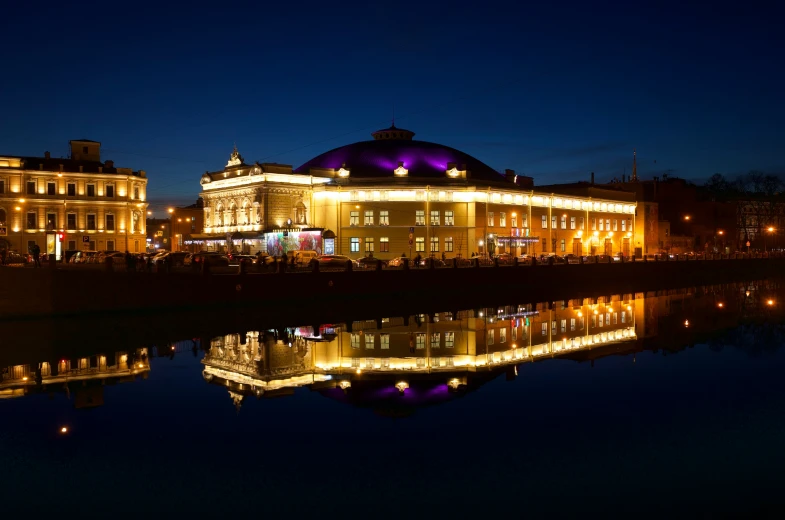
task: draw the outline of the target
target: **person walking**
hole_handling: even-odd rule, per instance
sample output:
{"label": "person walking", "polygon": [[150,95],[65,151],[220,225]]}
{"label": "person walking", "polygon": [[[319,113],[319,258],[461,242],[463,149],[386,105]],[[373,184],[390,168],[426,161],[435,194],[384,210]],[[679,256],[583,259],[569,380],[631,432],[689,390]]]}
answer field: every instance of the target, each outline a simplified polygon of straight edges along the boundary
{"label": "person walking", "polygon": [[34,260],[34,267],[39,268],[41,267],[40,258],[40,248],[35,242],[30,249],[30,251]]}

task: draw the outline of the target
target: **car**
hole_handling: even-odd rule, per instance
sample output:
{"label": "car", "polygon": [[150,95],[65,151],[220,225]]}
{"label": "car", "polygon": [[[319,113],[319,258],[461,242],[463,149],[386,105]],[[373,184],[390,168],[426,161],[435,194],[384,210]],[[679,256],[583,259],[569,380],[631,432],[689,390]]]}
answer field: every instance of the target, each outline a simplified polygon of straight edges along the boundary
{"label": "car", "polygon": [[321,255],[311,260],[311,264],[316,263],[320,266],[318,268],[339,269],[337,268],[346,269],[348,263],[352,263],[352,267],[358,267],[357,262],[344,255]]}
{"label": "car", "polygon": [[382,268],[385,268],[387,265],[387,261],[373,256],[367,256],[357,260],[357,263],[360,268],[367,269],[377,269],[377,264],[381,264]]}
{"label": "car", "polygon": [[229,265],[238,265],[244,261],[249,264],[253,264],[256,260],[256,256],[252,255],[232,254],[234,255],[226,255],[229,259]]}
{"label": "car", "polygon": [[398,268],[403,267],[406,263],[410,268],[413,264],[411,257],[397,257],[388,261],[387,264],[388,267],[394,267]]}
{"label": "car", "polygon": [[188,265],[197,269],[201,267],[203,262],[212,267],[224,267],[229,266],[229,258],[224,254],[216,252],[200,252],[191,254],[191,256]]}
{"label": "car", "polygon": [[499,260],[497,262],[501,265],[512,265],[514,262],[514,257],[509,253],[501,253],[494,258]]}

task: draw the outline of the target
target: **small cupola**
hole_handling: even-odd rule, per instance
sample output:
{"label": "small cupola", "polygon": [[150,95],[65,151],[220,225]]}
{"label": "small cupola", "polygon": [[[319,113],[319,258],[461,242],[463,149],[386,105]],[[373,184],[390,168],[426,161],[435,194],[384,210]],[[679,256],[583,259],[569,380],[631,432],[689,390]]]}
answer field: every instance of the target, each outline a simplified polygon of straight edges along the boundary
{"label": "small cupola", "polygon": [[406,140],[411,141],[415,133],[408,130],[396,128],[394,124],[391,127],[376,131],[371,134],[375,140]]}

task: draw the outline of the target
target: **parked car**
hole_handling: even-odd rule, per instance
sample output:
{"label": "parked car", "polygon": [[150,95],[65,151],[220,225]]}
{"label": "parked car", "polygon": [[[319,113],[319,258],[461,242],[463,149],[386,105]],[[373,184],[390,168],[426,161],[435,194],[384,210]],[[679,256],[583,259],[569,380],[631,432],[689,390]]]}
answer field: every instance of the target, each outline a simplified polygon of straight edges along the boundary
{"label": "parked car", "polygon": [[347,262],[351,262],[354,267],[358,267],[357,262],[352,260],[348,257],[343,255],[321,255],[311,260],[311,263],[317,262],[320,269],[324,268],[333,269],[345,269],[347,266]]}
{"label": "parked car", "polygon": [[256,260],[256,256],[252,255],[246,255],[235,254],[231,255],[226,255],[229,260],[229,265],[238,265],[244,261],[249,264],[253,264]]}
{"label": "parked car", "polygon": [[188,263],[188,264],[195,268],[199,268],[203,262],[212,267],[222,267],[229,266],[229,260],[227,256],[221,253],[213,252],[200,252],[192,254]]}
{"label": "parked car", "polygon": [[96,251],[79,251],[71,257],[71,263],[80,264],[91,263],[90,259],[96,256],[99,253]]}
{"label": "parked car", "polygon": [[412,258],[408,257],[397,257],[388,261],[387,264],[388,267],[394,267],[398,268],[403,267],[404,264],[408,264],[410,268],[413,264]]}
{"label": "parked car", "polygon": [[294,250],[287,253],[288,262],[290,263],[293,256],[296,265],[304,266],[310,264],[311,260],[319,256],[317,252],[312,250]]}
{"label": "parked car", "polygon": [[382,268],[385,268],[387,265],[387,261],[373,256],[367,256],[357,260],[357,263],[360,268],[367,269],[377,269],[377,264],[381,264]]}
{"label": "parked car", "polygon": [[6,264],[10,265],[11,264],[24,264],[29,262],[29,256],[25,254],[22,254],[16,251],[11,250],[7,252],[6,259]]}

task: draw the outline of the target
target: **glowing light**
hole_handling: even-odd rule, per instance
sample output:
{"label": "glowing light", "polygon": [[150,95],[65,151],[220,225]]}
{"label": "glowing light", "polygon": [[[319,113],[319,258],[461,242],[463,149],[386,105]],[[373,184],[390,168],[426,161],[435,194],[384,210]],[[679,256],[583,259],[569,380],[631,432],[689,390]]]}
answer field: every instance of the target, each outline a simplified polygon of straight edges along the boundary
{"label": "glowing light", "polygon": [[64,427],[61,427],[60,431],[62,434],[66,434],[68,432],[68,428],[66,426],[62,426]]}
{"label": "glowing light", "polygon": [[578,317],[582,317],[583,315],[582,311],[578,311],[577,314]]}
{"label": "glowing light", "polygon": [[174,208],[169,208],[167,211],[171,214],[175,213],[174,212]]}
{"label": "glowing light", "polygon": [[684,322],[684,326],[687,327],[689,327],[690,323],[689,324],[689,320],[685,320]]}
{"label": "glowing light", "polygon": [[483,312],[479,312],[479,317],[483,317],[484,315],[484,313]]}
{"label": "glowing light", "polygon": [[349,170],[344,168],[345,167],[341,167],[338,171],[339,176],[342,177],[347,177],[350,175],[350,171]]}
{"label": "glowing light", "polygon": [[720,302],[717,306],[720,308],[724,307],[724,304]]}
{"label": "glowing light", "polygon": [[773,232],[774,230],[774,228],[772,227],[768,227],[768,229],[766,229],[770,232]]}
{"label": "glowing light", "polygon": [[347,380],[342,380],[339,384],[340,388],[344,390],[345,390],[351,387],[351,382]]}
{"label": "glowing light", "polygon": [[449,380],[448,385],[450,387],[453,389],[457,389],[459,387],[460,383],[459,379],[456,378],[452,378],[454,379]]}
{"label": "glowing light", "polygon": [[447,175],[451,177],[458,177],[460,174],[459,170],[455,167],[452,168],[446,171]]}
{"label": "glowing light", "polygon": [[358,374],[358,375],[362,373],[362,371],[359,367],[357,370],[356,368],[356,374]]}
{"label": "glowing light", "polygon": [[394,170],[394,174],[400,176],[404,176],[408,175],[408,170],[403,166],[403,162],[399,160],[398,167]]}
{"label": "glowing light", "polygon": [[21,211],[21,207],[17,206],[15,208],[16,211]]}
{"label": "glowing light", "polygon": [[594,237],[598,237],[599,236],[599,232],[598,231],[594,231],[593,233]]}
{"label": "glowing light", "polygon": [[611,237],[613,237],[613,232],[608,232],[608,236]]}
{"label": "glowing light", "polygon": [[684,218],[685,221],[688,221],[692,218],[688,215],[685,215]]}
{"label": "glowing light", "polygon": [[772,306],[774,305],[774,301],[770,299],[770,300],[767,301],[767,305]]}
{"label": "glowing light", "polygon": [[579,238],[582,237],[583,233],[584,232],[579,230],[577,233],[577,235]]}
{"label": "glowing light", "polygon": [[25,375],[22,379],[23,381],[27,381],[28,379],[27,375],[26,377]]}
{"label": "glowing light", "polygon": [[409,387],[408,383],[404,381],[399,381],[395,386],[402,395]]}
{"label": "glowing light", "polygon": [[138,368],[141,368],[139,369],[143,368],[143,364],[141,363],[140,363],[138,364]]}
{"label": "glowing light", "polygon": [[150,216],[152,215],[152,211],[147,211],[147,215]]}
{"label": "glowing light", "polygon": [[750,295],[750,291],[746,291],[745,294],[746,297],[749,297]]}
{"label": "glowing light", "polygon": [[593,315],[597,315],[599,314],[598,310],[595,309],[593,313],[595,314]]}
{"label": "glowing light", "polygon": [[25,199],[24,198],[20,198],[18,201],[18,202],[23,203],[25,202]]}

